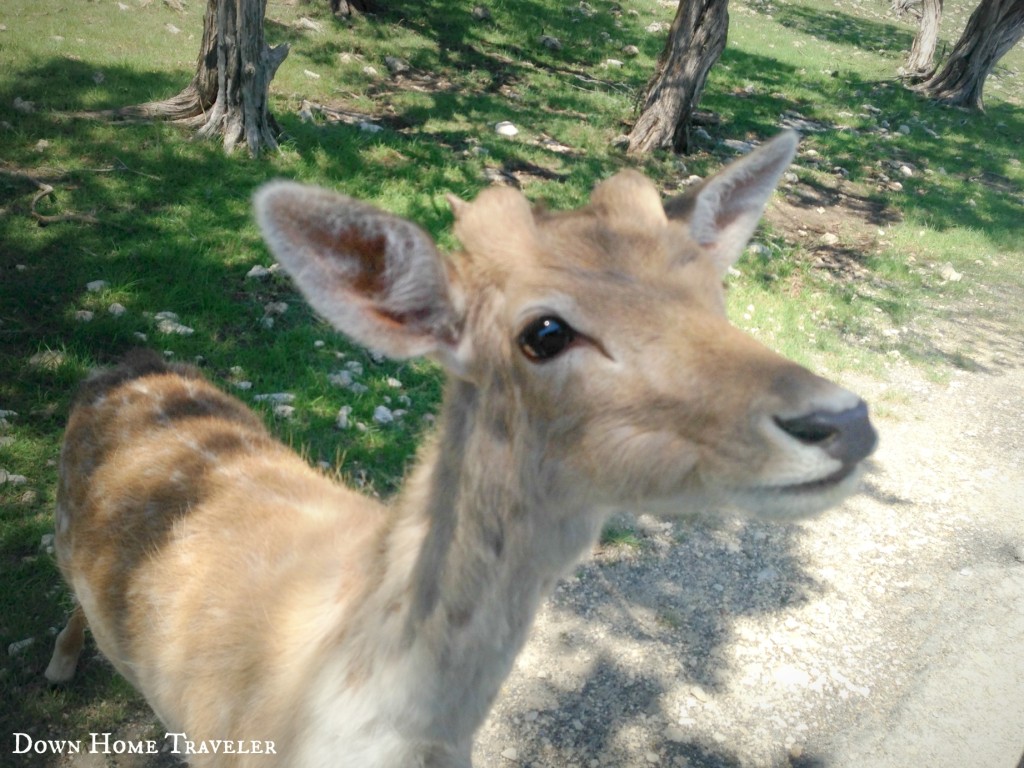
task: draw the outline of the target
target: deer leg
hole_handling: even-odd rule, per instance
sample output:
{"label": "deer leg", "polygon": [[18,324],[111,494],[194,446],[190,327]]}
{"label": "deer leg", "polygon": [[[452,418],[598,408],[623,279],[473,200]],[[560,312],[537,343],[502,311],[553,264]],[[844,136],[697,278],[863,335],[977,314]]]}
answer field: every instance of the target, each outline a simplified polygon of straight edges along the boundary
{"label": "deer leg", "polygon": [[81,605],[76,605],[65,627],[57,636],[53,654],[44,675],[50,683],[61,683],[69,681],[73,678],[84,641],[84,633],[87,625],[87,621]]}

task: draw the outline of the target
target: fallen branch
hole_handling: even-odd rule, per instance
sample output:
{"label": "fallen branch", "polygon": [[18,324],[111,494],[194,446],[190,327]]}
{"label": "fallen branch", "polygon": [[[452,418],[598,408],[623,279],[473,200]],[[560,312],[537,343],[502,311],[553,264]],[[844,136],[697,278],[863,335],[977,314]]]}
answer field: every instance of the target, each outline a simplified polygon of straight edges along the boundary
{"label": "fallen branch", "polygon": [[41,214],[37,209],[39,202],[46,197],[51,196],[55,197],[55,191],[54,187],[22,171],[0,168],[0,173],[18,179],[28,182],[37,188],[37,192],[33,196],[29,208],[30,215],[42,226],[46,226],[50,224],[70,221],[93,224],[100,223],[93,215],[74,212],[68,212],[60,214]]}

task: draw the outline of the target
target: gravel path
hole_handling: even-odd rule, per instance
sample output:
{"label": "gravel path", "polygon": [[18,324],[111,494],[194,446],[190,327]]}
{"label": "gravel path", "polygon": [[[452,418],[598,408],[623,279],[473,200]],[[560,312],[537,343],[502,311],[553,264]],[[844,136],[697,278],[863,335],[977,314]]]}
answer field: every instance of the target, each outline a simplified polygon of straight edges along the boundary
{"label": "gravel path", "polygon": [[588,767],[649,765],[741,768],[799,766],[898,768],[1015,768],[1024,746],[1024,346],[1018,324],[960,320],[930,330],[935,351],[970,359],[972,370],[958,370],[937,382],[911,366],[894,365],[884,381],[845,378],[874,405],[882,440],[863,494],[816,520],[785,526],[738,521],[665,523],[638,517],[639,547],[617,546],[578,568],[548,603],[477,745],[480,766]]}

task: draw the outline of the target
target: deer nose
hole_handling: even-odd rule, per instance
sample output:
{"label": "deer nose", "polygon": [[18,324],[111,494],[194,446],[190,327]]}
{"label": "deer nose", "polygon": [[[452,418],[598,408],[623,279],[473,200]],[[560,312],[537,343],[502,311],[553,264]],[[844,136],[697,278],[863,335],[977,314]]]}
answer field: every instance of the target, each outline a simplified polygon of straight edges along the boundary
{"label": "deer nose", "polygon": [[805,445],[817,447],[846,466],[852,466],[872,453],[877,445],[877,434],[869,419],[867,404],[861,400],[854,407],[838,412],[818,410],[793,418],[775,418],[775,423],[785,432]]}

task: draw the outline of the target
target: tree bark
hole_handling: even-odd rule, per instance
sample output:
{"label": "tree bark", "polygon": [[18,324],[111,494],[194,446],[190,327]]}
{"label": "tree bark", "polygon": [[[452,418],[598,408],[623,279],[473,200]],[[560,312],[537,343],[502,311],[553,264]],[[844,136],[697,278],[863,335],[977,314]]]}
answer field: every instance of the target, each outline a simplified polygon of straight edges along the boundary
{"label": "tree bark", "polygon": [[685,153],[690,149],[689,125],[702,93],[708,72],[717,61],[725,47],[728,27],[727,0],[680,0],[665,48],[659,58],[654,75],[648,84],[643,109],[629,136],[628,152],[633,154],[649,152],[662,147],[672,147],[676,152]]}
{"label": "tree bark", "polygon": [[983,111],[982,93],[985,81],[994,66],[1024,35],[1024,0],[983,0],[972,14],[960,38],[943,68],[917,85],[915,89],[945,103]]}
{"label": "tree bark", "polygon": [[230,152],[243,140],[254,157],[264,148],[277,149],[277,126],[269,110],[267,101],[270,81],[289,52],[286,43],[270,49],[264,41],[263,28],[266,0],[208,0],[204,20],[204,30],[195,74],[187,87],[172,98],[118,109],[109,114],[114,117],[167,120],[197,126],[199,137],[221,136],[226,152]]}
{"label": "tree bark", "polygon": [[330,8],[335,16],[347,18],[356,13],[373,13],[375,10],[375,2],[372,0],[330,0]]}
{"label": "tree bark", "polygon": [[937,42],[942,10],[942,0],[923,0],[920,23],[916,34],[905,66],[906,76],[911,79],[924,79],[934,72],[933,59]]}

